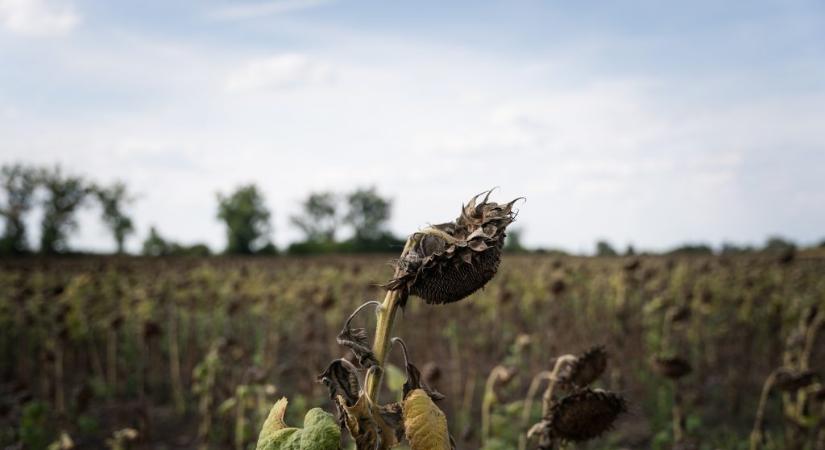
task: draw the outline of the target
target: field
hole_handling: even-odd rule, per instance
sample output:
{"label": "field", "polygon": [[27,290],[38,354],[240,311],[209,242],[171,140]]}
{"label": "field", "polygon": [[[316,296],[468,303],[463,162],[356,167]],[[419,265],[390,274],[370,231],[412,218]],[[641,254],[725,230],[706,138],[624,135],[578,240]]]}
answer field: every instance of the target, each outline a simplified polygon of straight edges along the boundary
{"label": "field", "polygon": [[[380,285],[392,275],[389,256],[299,258],[29,258],[0,260],[0,445],[34,450],[70,438],[76,448],[254,448],[260,424],[274,401],[283,396],[291,398],[289,420],[299,423],[304,411],[315,405],[333,411],[326,388],[316,378],[331,360],[348,354],[335,340],[346,317],[363,302],[384,297]],[[441,403],[458,448],[518,448],[519,437],[539,416],[535,407],[528,424],[521,421],[523,402],[534,375],[551,369],[554,358],[603,344],[611,357],[599,384],[624,396],[629,407],[611,432],[580,448],[673,448],[676,437],[683,448],[747,448],[765,379],[777,368],[806,369],[805,357],[813,371],[825,374],[825,345],[815,337],[825,315],[825,256],[808,252],[794,255],[691,256],[656,256],[625,258],[585,258],[544,255],[504,255],[499,274],[480,292],[456,304],[431,306],[412,296],[393,330],[404,338],[426,381],[447,396]],[[769,395],[764,409],[766,448],[825,448],[822,388],[814,385]],[[653,362],[656,357],[683,357],[693,371],[676,381],[665,377]],[[403,382],[402,371],[389,368],[385,379],[394,387]],[[508,369],[504,380],[487,379],[498,365]],[[375,320],[363,313],[355,321],[370,330]],[[404,367],[400,351],[389,357],[395,367]]]}

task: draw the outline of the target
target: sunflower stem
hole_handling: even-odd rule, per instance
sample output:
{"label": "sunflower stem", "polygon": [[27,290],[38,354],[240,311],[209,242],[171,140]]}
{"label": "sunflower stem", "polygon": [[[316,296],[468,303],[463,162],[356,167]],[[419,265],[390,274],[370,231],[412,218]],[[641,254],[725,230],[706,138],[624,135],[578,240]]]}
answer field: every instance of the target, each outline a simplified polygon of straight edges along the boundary
{"label": "sunflower stem", "polygon": [[[376,359],[379,370],[371,371],[367,373],[365,383],[367,396],[373,403],[377,404],[379,400],[380,387],[382,379],[382,375],[390,343],[392,329],[396,313],[404,294],[402,289],[388,291],[384,300],[377,309],[377,320],[373,348],[373,352]],[[412,246],[412,238],[409,238],[406,243],[401,255],[402,259]],[[399,269],[396,269],[396,276],[399,275]]]}
{"label": "sunflower stem", "polygon": [[758,407],[756,412],[756,416],[754,426],[750,436],[750,450],[758,450],[764,445],[764,429],[765,413],[770,393],[774,385],[777,376],[777,372],[775,369],[767,378],[763,386]]}
{"label": "sunflower stem", "polygon": [[558,374],[563,368],[576,360],[575,355],[565,355],[557,359],[553,369],[550,375],[550,383],[544,393],[542,400],[542,417],[546,417],[548,416],[553,405],[553,396],[558,380]]}
{"label": "sunflower stem", "polygon": [[[377,310],[377,320],[373,352],[380,368],[383,369],[388,351],[390,342],[389,336],[390,336],[396,312],[399,304],[400,292],[396,290],[387,292],[384,301]],[[374,403],[378,403],[378,393],[382,377],[383,370],[377,370],[368,373],[365,384],[366,384],[367,395]]]}

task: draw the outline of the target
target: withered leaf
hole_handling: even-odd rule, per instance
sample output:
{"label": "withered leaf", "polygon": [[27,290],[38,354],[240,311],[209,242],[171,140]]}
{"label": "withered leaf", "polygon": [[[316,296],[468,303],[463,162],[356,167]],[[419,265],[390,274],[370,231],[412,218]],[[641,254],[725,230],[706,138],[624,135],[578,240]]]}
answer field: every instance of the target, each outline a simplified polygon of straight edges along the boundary
{"label": "withered leaf", "polygon": [[446,397],[441,393],[427,385],[422,379],[419,369],[409,362],[406,364],[407,380],[403,386],[403,394],[405,398],[412,391],[416,389],[421,389],[427,393],[429,397],[436,401],[442,400]]}
{"label": "withered leaf", "polygon": [[551,450],[555,448],[555,442],[552,425],[547,419],[543,419],[531,427],[527,434],[528,440],[538,439],[537,450]]}
{"label": "withered leaf", "polygon": [[335,400],[336,396],[341,395],[345,400],[347,405],[351,406],[357,401],[360,390],[360,384],[357,375],[357,370],[350,362],[344,359],[338,359],[331,362],[325,371],[318,376],[318,380],[322,382],[328,387],[329,391],[330,399]]}
{"label": "withered leaf", "polygon": [[337,337],[337,342],[342,345],[350,349],[356,357],[359,365],[363,368],[367,369],[378,364],[369,342],[369,337],[365,328],[352,328],[351,323],[353,316],[349,316],[351,317],[346,321],[342,330]]}
{"label": "withered leaf", "polygon": [[395,431],[396,440],[400,442],[404,439],[404,432],[403,413],[402,404],[399,402],[395,402],[386,405],[378,406],[379,413],[383,421]]}
{"label": "withered leaf", "polygon": [[347,406],[342,396],[337,396],[336,401],[345,414],[344,424],[355,441],[357,450],[384,450],[392,448],[399,443],[399,436],[403,436],[403,423],[401,432],[394,428],[396,420],[392,411],[384,411],[372,403],[366,395],[362,394],[353,406]]}
{"label": "withered leaf", "polygon": [[417,389],[421,389],[426,392],[431,399],[435,401],[443,400],[445,396],[436,390],[429,387],[422,379],[419,369],[412,364],[409,360],[406,344],[399,338],[397,337],[392,339],[392,343],[399,343],[401,346],[405,361],[405,367],[407,378],[403,386],[403,397],[406,398],[410,392]]}

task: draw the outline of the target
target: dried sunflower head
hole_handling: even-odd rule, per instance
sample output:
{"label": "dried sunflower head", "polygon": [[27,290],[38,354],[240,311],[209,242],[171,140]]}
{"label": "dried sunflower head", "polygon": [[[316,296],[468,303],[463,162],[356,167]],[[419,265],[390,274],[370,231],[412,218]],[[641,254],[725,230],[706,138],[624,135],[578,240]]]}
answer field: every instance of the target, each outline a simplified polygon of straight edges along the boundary
{"label": "dried sunflower head", "polygon": [[666,357],[658,356],[653,358],[653,368],[658,374],[671,379],[678,379],[690,373],[692,370],[690,363],[681,357]]}
{"label": "dried sunflower head", "polygon": [[569,441],[585,441],[597,437],[610,429],[619,415],[627,410],[625,400],[617,394],[599,389],[582,389],[556,402],[551,409],[547,418],[547,424],[550,428],[553,436]]}
{"label": "dried sunflower head", "polygon": [[489,190],[479,202],[480,194],[474,197],[463,207],[460,215],[455,221],[431,226],[411,236],[404,253],[397,263],[396,277],[384,286],[390,290],[401,290],[420,297],[430,304],[441,304],[459,301],[484,286],[497,272],[507,226],[514,221],[516,214],[512,208],[517,199],[505,204],[489,201]]}
{"label": "dried sunflower head", "polygon": [[794,392],[804,388],[814,383],[817,377],[815,372],[808,370],[800,371],[796,371],[789,369],[781,369],[777,371],[775,385],[780,391],[789,392]]}
{"label": "dried sunflower head", "polygon": [[607,366],[607,353],[604,347],[598,346],[590,349],[580,355],[576,356],[575,360],[567,366],[558,377],[558,381],[566,388],[585,387],[591,384],[603,374]]}

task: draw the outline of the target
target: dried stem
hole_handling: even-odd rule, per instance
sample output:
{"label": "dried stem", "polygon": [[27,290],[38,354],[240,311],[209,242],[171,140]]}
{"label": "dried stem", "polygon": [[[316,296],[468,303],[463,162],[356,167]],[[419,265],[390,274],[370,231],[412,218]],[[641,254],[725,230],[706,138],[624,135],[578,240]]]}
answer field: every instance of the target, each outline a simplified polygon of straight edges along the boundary
{"label": "dried stem", "polygon": [[805,343],[802,355],[800,359],[800,369],[805,370],[809,369],[810,360],[819,332],[825,325],[825,313],[819,313],[815,318],[806,331],[805,336]]}
{"label": "dried stem", "polygon": [[510,370],[504,366],[498,365],[493,368],[488,377],[485,386],[482,413],[482,442],[485,443],[489,440],[491,431],[491,423],[492,407],[496,400],[494,388],[496,383],[501,379],[505,379],[511,375]]}
{"label": "dried stem", "polygon": [[576,356],[572,355],[565,355],[557,359],[550,377],[550,383],[544,393],[542,400],[542,417],[547,417],[553,404],[553,395],[558,379],[558,374],[566,365],[576,361]]}
{"label": "dried stem", "polygon": [[534,398],[542,382],[552,380],[553,375],[551,371],[541,371],[532,380],[529,386],[527,394],[525,398],[524,406],[521,419],[522,421],[522,425],[526,427],[533,409]]}
{"label": "dried stem", "polygon": [[108,395],[113,399],[117,394],[117,331],[113,328],[108,330],[107,335],[107,373]]}
{"label": "dried stem", "polygon": [[762,446],[764,439],[764,417],[770,392],[775,382],[777,374],[776,369],[767,378],[763,386],[757,411],[753,429],[750,436],[750,450],[757,450]]}
{"label": "dried stem", "polygon": [[682,396],[680,384],[678,380],[674,380],[673,385],[673,397],[672,414],[674,443],[680,443],[684,440],[685,434],[685,420]]}
{"label": "dried stem", "polygon": [[[543,381],[552,379],[552,371],[540,371],[531,381],[524,403],[521,420],[523,430],[529,425],[529,419],[533,408],[534,398],[540,386]],[[519,450],[525,450],[527,445],[527,437],[525,432],[519,435]]]}

